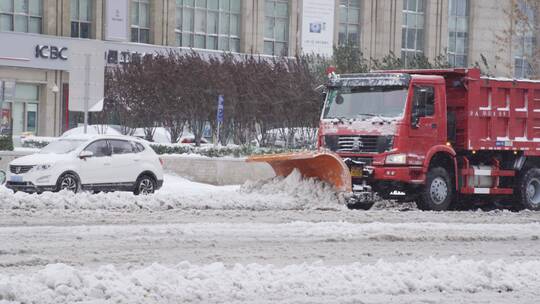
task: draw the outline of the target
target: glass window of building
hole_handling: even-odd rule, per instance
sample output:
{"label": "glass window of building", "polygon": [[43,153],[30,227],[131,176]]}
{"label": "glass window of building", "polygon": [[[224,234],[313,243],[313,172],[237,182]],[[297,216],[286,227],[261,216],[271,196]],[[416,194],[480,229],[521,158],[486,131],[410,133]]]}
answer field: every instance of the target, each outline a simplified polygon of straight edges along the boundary
{"label": "glass window of building", "polygon": [[19,32],[42,33],[43,2],[43,0],[0,0],[0,31],[12,31]]}
{"label": "glass window of building", "polygon": [[71,37],[80,38],[90,38],[91,17],[92,5],[92,0],[71,0]]}
{"label": "glass window of building", "polygon": [[532,63],[535,51],[536,40],[535,37],[536,28],[535,23],[535,11],[531,4],[526,1],[518,1],[517,9],[519,10],[517,16],[516,26],[513,39],[514,51],[513,49],[514,57],[514,77],[519,78],[530,78],[533,73],[533,68]]}
{"label": "glass window of building", "polygon": [[449,0],[449,20],[448,24],[449,32],[448,57],[448,61],[451,66],[458,67],[466,67],[468,63],[467,59],[468,49],[468,26],[469,4],[469,0]]}
{"label": "glass window of building", "polygon": [[339,13],[339,32],[338,41],[339,45],[344,45],[348,44],[359,48],[360,34],[360,0],[340,0]]}
{"label": "glass window of building", "polygon": [[424,51],[424,23],[425,17],[424,13],[425,5],[424,0],[403,0],[403,8],[402,39],[401,57],[406,67],[412,59],[419,55],[422,55]]}
{"label": "glass window of building", "polygon": [[288,55],[289,29],[289,0],[265,0],[265,7],[264,44],[264,53],[267,54],[280,56],[284,56]]}
{"label": "glass window of building", "polygon": [[131,0],[131,42],[150,43],[150,6],[148,0]]}
{"label": "glass window of building", "polygon": [[19,135],[28,132],[36,135],[38,131],[38,111],[39,89],[39,85],[31,84],[17,83],[15,87],[15,95],[13,101],[3,103],[1,111],[0,134],[8,134],[12,131],[14,135]]}
{"label": "glass window of building", "polygon": [[176,0],[176,25],[175,29],[177,46],[219,50],[236,52],[240,52],[240,28],[241,0]]}

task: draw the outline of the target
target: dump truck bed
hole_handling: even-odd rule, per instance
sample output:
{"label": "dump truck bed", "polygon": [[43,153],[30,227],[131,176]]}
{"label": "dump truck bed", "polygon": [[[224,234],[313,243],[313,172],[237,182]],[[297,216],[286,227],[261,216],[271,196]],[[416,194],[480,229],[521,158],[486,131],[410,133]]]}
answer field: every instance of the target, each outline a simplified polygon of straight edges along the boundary
{"label": "dump truck bed", "polygon": [[445,77],[449,121],[455,118],[456,124],[456,136],[453,145],[455,150],[504,150],[525,151],[529,155],[540,155],[540,81],[528,80],[517,80],[505,78],[499,78],[481,77],[479,69],[443,69],[439,70],[432,70],[396,71],[394,72],[429,75],[440,75]]}
{"label": "dump truck bed", "polygon": [[478,81],[469,80],[468,104],[467,119],[468,149],[477,150],[505,150],[528,151],[536,154],[540,152],[540,82],[521,80],[482,78]]}

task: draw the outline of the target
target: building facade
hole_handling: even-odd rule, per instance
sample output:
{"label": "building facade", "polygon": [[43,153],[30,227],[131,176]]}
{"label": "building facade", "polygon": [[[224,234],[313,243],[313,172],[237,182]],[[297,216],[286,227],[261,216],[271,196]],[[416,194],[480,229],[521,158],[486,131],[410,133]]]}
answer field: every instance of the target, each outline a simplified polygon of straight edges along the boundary
{"label": "building facade", "polygon": [[[316,33],[327,30],[332,31],[325,39],[330,41],[310,41],[328,46],[349,44],[355,46],[368,58],[380,58],[392,52],[407,62],[416,55],[425,55],[432,60],[441,55],[446,56],[450,64],[456,66],[472,66],[486,62],[490,73],[499,76],[524,78],[533,74],[536,42],[536,12],[523,0],[242,0],[0,0],[0,96],[3,100],[0,124],[0,132],[29,133],[45,136],[56,136],[77,123],[80,115],[71,110],[69,97],[78,86],[73,83],[75,63],[71,48],[94,49],[104,53],[103,65],[127,62],[133,53],[143,54],[165,49],[189,50],[193,48],[201,52],[229,52],[292,56],[302,53],[306,48],[304,36],[307,32]],[[302,22],[309,8],[328,14],[331,18],[318,22]],[[513,19],[514,6],[519,8],[527,18],[518,22]],[[15,46],[25,49],[19,55]]]}

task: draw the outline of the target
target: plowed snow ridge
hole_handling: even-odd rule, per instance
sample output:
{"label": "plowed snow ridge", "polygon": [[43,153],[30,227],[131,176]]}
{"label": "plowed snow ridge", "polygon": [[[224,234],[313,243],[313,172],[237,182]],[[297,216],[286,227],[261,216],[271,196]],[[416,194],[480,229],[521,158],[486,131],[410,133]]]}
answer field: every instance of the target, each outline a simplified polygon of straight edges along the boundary
{"label": "plowed snow ridge", "polygon": [[516,224],[475,224],[453,223],[384,223],[380,222],[366,223],[326,222],[297,222],[288,223],[200,223],[137,225],[103,225],[81,226],[54,226],[0,227],[0,238],[12,238],[16,239],[41,235],[64,236],[74,235],[87,239],[107,237],[135,239],[149,235],[177,236],[186,238],[195,237],[200,240],[209,239],[244,238],[255,238],[259,240],[278,240],[282,241],[307,240],[319,240],[336,239],[340,240],[363,239],[386,241],[434,241],[438,240],[451,241],[493,241],[516,240],[540,240],[540,223]]}
{"label": "plowed snow ridge", "polygon": [[264,181],[248,182],[240,187],[236,186],[220,187],[190,182],[179,177],[170,175],[165,176],[164,188],[153,195],[145,196],[138,196],[125,192],[103,193],[93,194],[85,192],[76,194],[66,192],[58,193],[46,192],[40,195],[35,194],[15,193],[3,187],[0,190],[0,209],[80,209],[95,210],[99,209],[116,210],[137,210],[144,209],[149,210],[186,209],[235,209],[268,210],[323,209],[341,210],[346,208],[329,185],[310,179],[303,179],[297,171],[285,178],[276,178]]}
{"label": "plowed snow ridge", "polygon": [[0,299],[30,303],[70,303],[82,301],[94,303],[175,303],[192,302],[203,303],[243,301],[247,302],[280,301],[292,302],[296,298],[320,300],[327,297],[331,303],[350,299],[360,295],[386,294],[397,295],[428,292],[444,293],[449,292],[477,293],[482,291],[517,292],[540,286],[540,261],[506,263],[500,260],[489,262],[449,258],[390,263],[382,261],[370,265],[357,263],[337,266],[327,266],[322,263],[289,265],[281,268],[270,265],[250,264],[227,267],[220,263],[199,266],[185,262],[172,266],[155,264],[142,268],[121,272],[111,265],[103,266],[95,270],[75,268],[64,264],[51,264],[34,273],[15,275],[0,275]]}

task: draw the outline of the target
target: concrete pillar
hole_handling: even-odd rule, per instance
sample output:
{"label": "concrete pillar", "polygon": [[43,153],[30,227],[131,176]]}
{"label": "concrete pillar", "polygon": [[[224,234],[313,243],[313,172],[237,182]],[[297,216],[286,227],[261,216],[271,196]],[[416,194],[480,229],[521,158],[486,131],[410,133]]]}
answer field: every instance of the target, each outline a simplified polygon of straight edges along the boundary
{"label": "concrete pillar", "polygon": [[60,72],[56,71],[46,71],[46,83],[40,86],[40,97],[38,109],[38,136],[54,136],[57,128],[56,124],[58,123],[59,119],[57,116],[60,103],[59,102],[60,93],[54,93],[52,89],[55,85],[60,85],[58,80]]}
{"label": "concrete pillar", "polygon": [[425,22],[424,26],[425,30],[425,38],[424,53],[431,61],[440,55],[445,55],[448,44],[448,1],[442,0],[426,0],[425,17]]}
{"label": "concrete pillar", "polygon": [[56,0],[61,3],[58,6],[60,10],[58,13],[58,22],[60,23],[59,36],[63,36],[70,37],[71,35],[71,25],[70,0]]}
{"label": "concrete pillar", "polygon": [[104,40],[104,10],[105,0],[94,0],[92,8],[92,15],[91,19],[92,23],[91,28],[91,38],[99,40]]}
{"label": "concrete pillar", "polygon": [[150,4],[150,44],[163,45],[164,43],[164,30],[163,26],[164,16],[164,0],[154,0],[149,2]]}
{"label": "concrete pillar", "polygon": [[57,12],[57,0],[43,0],[43,22],[42,26],[43,26],[42,30],[43,34],[50,35],[58,35],[57,22],[56,24]]}
{"label": "concrete pillar", "polygon": [[242,0],[241,11],[241,16],[240,49],[241,52],[250,53],[254,52],[254,44],[256,32],[255,27],[254,21],[256,17],[255,7],[257,7],[256,1],[248,0]]}
{"label": "concrete pillar", "polygon": [[164,36],[163,41],[164,45],[172,46],[176,46],[176,36],[175,32],[176,24],[176,0],[164,0],[165,14],[166,18],[165,16],[162,27],[164,28],[163,33]]}
{"label": "concrete pillar", "polygon": [[264,27],[265,17],[264,12],[265,0],[242,0],[241,15],[241,44],[240,48],[241,52],[258,54],[256,53],[263,53],[264,49]]}
{"label": "concrete pillar", "polygon": [[289,0],[289,32],[288,55],[293,56],[298,55],[301,51],[301,29],[302,7],[302,0]]}
{"label": "concrete pillar", "polygon": [[366,0],[362,2],[360,21],[360,46],[365,58],[381,58],[393,51],[399,58],[401,50],[401,34],[402,14],[403,0],[390,0],[386,1]]}
{"label": "concrete pillar", "polygon": [[264,53],[264,33],[265,11],[264,13],[265,0],[253,0],[254,4],[252,13],[254,14],[253,19],[253,30],[255,35],[252,36],[253,42],[252,40],[252,45],[253,53]]}
{"label": "concrete pillar", "polygon": [[127,20],[126,24],[127,28],[127,42],[130,42],[131,40],[131,14],[132,0],[128,0],[127,7]]}
{"label": "concrete pillar", "polygon": [[43,0],[43,17],[42,30],[43,34],[49,35],[60,36],[65,36],[69,37],[71,33],[70,26],[70,0]]}

